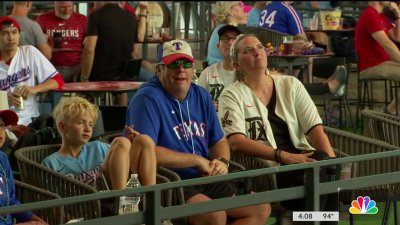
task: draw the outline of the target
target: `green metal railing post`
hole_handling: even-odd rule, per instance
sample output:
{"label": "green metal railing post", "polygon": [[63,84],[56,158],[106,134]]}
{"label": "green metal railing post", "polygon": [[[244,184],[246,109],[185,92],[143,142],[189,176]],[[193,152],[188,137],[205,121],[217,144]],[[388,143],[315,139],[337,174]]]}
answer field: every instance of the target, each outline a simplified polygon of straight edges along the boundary
{"label": "green metal railing post", "polygon": [[[320,189],[319,185],[320,181],[320,167],[314,167],[309,169],[305,170],[305,193],[306,211],[320,211]],[[319,221],[314,221],[314,225],[320,225]]]}
{"label": "green metal railing post", "polygon": [[162,208],[160,198],[161,200],[161,194],[160,190],[156,190],[158,191],[148,192],[146,195],[146,210],[148,210],[150,212],[145,215],[146,219],[146,224],[149,225],[160,225],[161,223],[160,213],[156,213],[161,211],[160,209]]}

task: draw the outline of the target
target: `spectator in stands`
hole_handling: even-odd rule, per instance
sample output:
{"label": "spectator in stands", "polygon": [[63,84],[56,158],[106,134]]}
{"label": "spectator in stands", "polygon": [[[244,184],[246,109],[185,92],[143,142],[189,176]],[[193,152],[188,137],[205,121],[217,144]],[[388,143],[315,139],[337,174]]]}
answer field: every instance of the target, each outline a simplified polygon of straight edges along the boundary
{"label": "spectator in stands", "polygon": [[203,70],[199,78],[198,83],[201,86],[207,89],[211,96],[213,102],[216,109],[218,109],[218,99],[224,88],[234,82],[234,68],[231,60],[230,53],[230,49],[234,39],[236,38],[236,36],[242,33],[236,26],[230,25],[225,25],[218,30],[219,40],[217,46],[223,58],[223,60],[215,64],[209,66]]}
{"label": "spectator in stands", "polygon": [[39,116],[38,103],[36,99],[36,94],[64,86],[64,81],[61,75],[48,60],[44,57],[42,53],[32,46],[28,45],[18,47],[20,36],[20,25],[14,18],[6,16],[0,16],[0,50],[1,56],[0,69],[0,90],[8,91],[8,100],[10,107],[17,112],[20,124],[27,125],[32,122],[32,118]]}
{"label": "spectator in stands", "polygon": [[[208,90],[216,108],[218,111],[218,101],[223,89],[235,81],[235,70],[230,55],[230,51],[233,41],[238,35],[242,33],[239,28],[232,25],[225,25],[218,30],[220,40],[218,44],[218,48],[223,56],[223,60],[206,68],[201,74],[199,79],[198,84]],[[319,95],[327,93],[335,94],[340,96],[343,95],[346,79],[346,70],[340,69],[335,72],[331,77],[319,83],[310,83],[304,84],[308,93],[312,95]]]}
{"label": "spectator in stands", "polygon": [[[317,109],[312,100],[299,80],[291,76],[277,75],[268,75],[267,70],[267,56],[262,44],[253,34],[243,34],[238,36],[232,46],[231,56],[235,68],[238,81],[227,87],[221,95],[219,103],[219,113],[224,131],[232,151],[238,151],[282,164],[290,164],[312,162],[319,158],[335,157],[335,154],[323,129],[322,122]],[[290,187],[292,183],[299,185],[304,184],[304,172],[277,173],[277,183],[279,188]],[[290,206],[283,204],[292,210],[301,211],[305,209],[301,207],[304,201]],[[337,207],[337,204],[327,204],[326,207]],[[317,156],[313,156],[315,152]]]}
{"label": "spectator in stands", "polygon": [[295,35],[297,39],[308,40],[303,28],[301,14],[291,6],[292,1],[273,1],[265,6],[264,10],[262,11],[258,26],[274,30],[291,35]]}
{"label": "spectator in stands", "polygon": [[[148,7],[148,2],[146,1],[140,1],[135,3],[140,6],[139,9],[139,18],[137,18],[137,20],[138,26],[137,24],[138,34],[137,32],[138,41],[140,42],[144,41],[145,35],[146,34]],[[153,75],[151,62],[148,61],[143,59],[141,63],[142,63],[143,70],[141,69],[139,76],[140,81],[148,81]],[[121,7],[130,12],[136,17],[136,5],[134,8],[129,2],[123,1],[121,1]],[[143,44],[137,43],[134,46],[134,58],[138,58],[139,56],[139,52],[138,54],[139,47]]]}
{"label": "spectator in stands", "polygon": [[[187,179],[205,176],[210,176],[228,173],[230,151],[220,125],[210,97],[205,89],[192,83],[194,58],[189,44],[182,40],[173,40],[163,44],[163,52],[161,61],[156,68],[156,77],[143,85],[135,95],[128,106],[127,117],[127,124],[134,126],[137,131],[150,136],[156,146],[157,165],[168,167],[176,171],[182,179]],[[233,220],[232,224],[264,224],[270,213],[270,207],[268,203],[240,208],[189,216],[189,224],[226,224],[226,215],[232,216]],[[232,196],[236,192],[231,182],[222,182],[188,187],[184,187],[185,199],[187,203],[203,202],[211,199]]]}
{"label": "spectator in stands", "polygon": [[85,99],[80,97],[73,97],[61,101],[54,110],[54,115],[57,127],[62,139],[62,143],[58,152],[52,154],[44,159],[42,164],[56,171],[78,180],[95,186],[103,173],[114,190],[124,189],[129,176],[129,170],[138,174],[142,185],[151,185],[156,183],[156,161],[153,141],[146,135],[140,134],[129,127],[125,127],[126,136],[116,137],[110,145],[97,141],[89,142],[93,131],[93,127],[98,116],[98,108],[94,105]]}
{"label": "spectator in stands", "polygon": [[[4,152],[7,156],[8,157],[12,151],[13,143],[14,145],[17,138],[14,134],[13,132],[8,129],[8,126],[12,126],[17,124],[18,120],[18,117],[14,111],[6,109],[2,110],[0,110],[0,151]],[[3,130],[4,132],[1,131],[1,128],[5,128]]]}
{"label": "spectator in stands", "polygon": [[311,9],[309,8],[316,9],[332,9],[331,1],[302,1],[302,2],[301,6],[305,9]]}
{"label": "spectator in stands", "polygon": [[53,64],[60,72],[66,82],[72,82],[79,79],[81,67],[81,57],[86,28],[87,20],[86,16],[73,11],[74,7],[73,1],[54,1],[54,10],[45,13],[38,16],[36,20],[50,39],[53,50],[51,61]]}
{"label": "spectator in stands", "polygon": [[258,26],[259,23],[262,10],[265,8],[267,1],[254,1],[254,4],[252,8],[248,14],[247,25],[248,26]]}
{"label": "spectator in stands", "polygon": [[212,33],[208,42],[207,53],[207,59],[208,65],[215,64],[223,59],[217,47],[219,41],[218,30],[223,26],[227,24],[235,24],[233,25],[242,24],[246,24],[245,20],[247,16],[241,6],[239,1],[216,1],[216,12],[217,24],[214,29]]}
{"label": "spectator in stands", "polygon": [[[18,117],[14,111],[10,110],[1,110],[0,113],[0,194],[0,207],[4,207],[8,206],[19,205],[20,201],[16,198],[15,193],[16,193],[14,179],[12,170],[9,162],[7,156],[4,151],[8,144],[9,140],[6,134],[6,130],[5,126],[8,126],[16,124],[18,120]],[[4,215],[0,215],[1,223],[5,225],[10,225],[14,224],[16,218],[17,224],[22,224],[25,222],[30,222],[26,224],[36,225],[34,224],[41,225],[48,224],[40,218],[29,211],[22,212]]]}
{"label": "spectator in stands", "polygon": [[51,48],[47,42],[47,38],[43,31],[38,23],[28,18],[28,14],[32,7],[32,1],[13,1],[13,9],[11,15],[11,17],[15,18],[19,23],[21,27],[20,37],[20,41],[19,46],[28,45],[32,45],[36,47],[47,59],[51,59],[52,52]]}
{"label": "spectator in stands", "polygon": [[[396,3],[387,1],[370,1],[365,9],[359,16],[355,31],[355,48],[358,55],[358,68],[360,71],[360,79],[371,79],[382,78],[395,81],[400,81],[399,70],[400,72],[400,52],[399,50],[393,41],[398,42],[400,41],[400,13],[399,8]],[[388,106],[384,108],[384,112],[392,114],[399,114],[400,110],[400,99],[397,95]],[[387,17],[382,12],[386,7],[393,12],[396,18],[395,25],[392,24]]]}
{"label": "spectator in stands", "polygon": [[[271,3],[267,4],[261,14],[258,26],[277,31],[281,32],[286,34],[293,35],[295,40],[299,40],[308,41],[307,35],[305,34],[302,23],[301,14],[291,6],[293,1],[272,1]],[[296,68],[293,73],[296,77],[299,76],[300,70]],[[308,59],[309,63],[308,64],[310,67],[312,63],[312,59]],[[303,71],[303,74],[310,73],[310,69],[306,72]],[[305,77],[311,77],[310,76]]]}
{"label": "spectator in stands", "polygon": [[128,11],[132,13],[133,14],[135,14],[136,8],[137,7],[133,7],[130,3],[129,5],[129,2],[125,1],[121,1],[121,4],[122,8],[123,8]]}
{"label": "spectator in stands", "polygon": [[[102,81],[121,80],[122,73],[125,60],[135,58],[134,46],[135,42],[142,41],[144,34],[139,38],[138,24],[135,16],[128,11],[120,7],[119,2],[114,1],[112,2],[107,2],[99,8],[91,13],[88,20],[87,35],[82,60],[82,81]],[[145,21],[147,17],[147,4],[142,3],[137,6],[140,8],[139,23]],[[140,72],[139,79],[146,80],[155,75],[148,69],[144,68],[143,63]],[[128,95],[125,93],[117,95],[116,105],[127,105],[128,99]]]}

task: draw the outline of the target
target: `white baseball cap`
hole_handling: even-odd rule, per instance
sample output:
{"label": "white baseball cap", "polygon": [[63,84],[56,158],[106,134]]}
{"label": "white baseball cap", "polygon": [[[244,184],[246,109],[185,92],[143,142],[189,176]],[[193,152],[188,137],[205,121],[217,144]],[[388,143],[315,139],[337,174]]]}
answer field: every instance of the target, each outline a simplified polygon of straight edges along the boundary
{"label": "white baseball cap", "polygon": [[173,41],[165,42],[163,45],[161,62],[164,64],[169,64],[178,59],[186,59],[194,63],[194,59],[190,45],[185,41],[181,40],[171,40]]}

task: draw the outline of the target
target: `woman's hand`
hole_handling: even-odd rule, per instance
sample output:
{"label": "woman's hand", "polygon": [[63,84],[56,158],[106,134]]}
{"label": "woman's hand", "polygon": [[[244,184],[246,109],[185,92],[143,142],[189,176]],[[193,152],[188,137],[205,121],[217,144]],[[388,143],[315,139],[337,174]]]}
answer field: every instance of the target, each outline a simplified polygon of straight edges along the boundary
{"label": "woman's hand", "polygon": [[280,154],[281,159],[281,163],[288,164],[296,164],[301,163],[312,162],[316,161],[315,159],[311,158],[311,154],[312,156],[313,152],[299,154],[295,154],[283,151],[282,150]]}

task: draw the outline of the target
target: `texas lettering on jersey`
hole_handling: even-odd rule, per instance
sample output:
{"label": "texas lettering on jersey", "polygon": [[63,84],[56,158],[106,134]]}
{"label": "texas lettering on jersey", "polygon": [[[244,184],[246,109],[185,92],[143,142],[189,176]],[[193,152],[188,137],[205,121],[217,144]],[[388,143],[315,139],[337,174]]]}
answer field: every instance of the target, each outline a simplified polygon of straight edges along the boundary
{"label": "texas lettering on jersey", "polygon": [[0,90],[7,90],[11,87],[14,87],[16,84],[26,80],[29,80],[32,74],[31,68],[28,66],[25,68],[23,68],[18,71],[19,72],[14,73],[11,75],[7,75],[7,77],[3,79],[0,79]]}
{"label": "texas lettering on jersey", "polygon": [[185,140],[187,140],[191,137],[189,136],[197,136],[203,138],[204,138],[205,134],[206,124],[204,123],[199,123],[196,121],[189,121],[191,122],[186,122],[183,124],[181,123],[173,127],[173,129],[176,135],[179,140],[182,140],[182,136]]}

